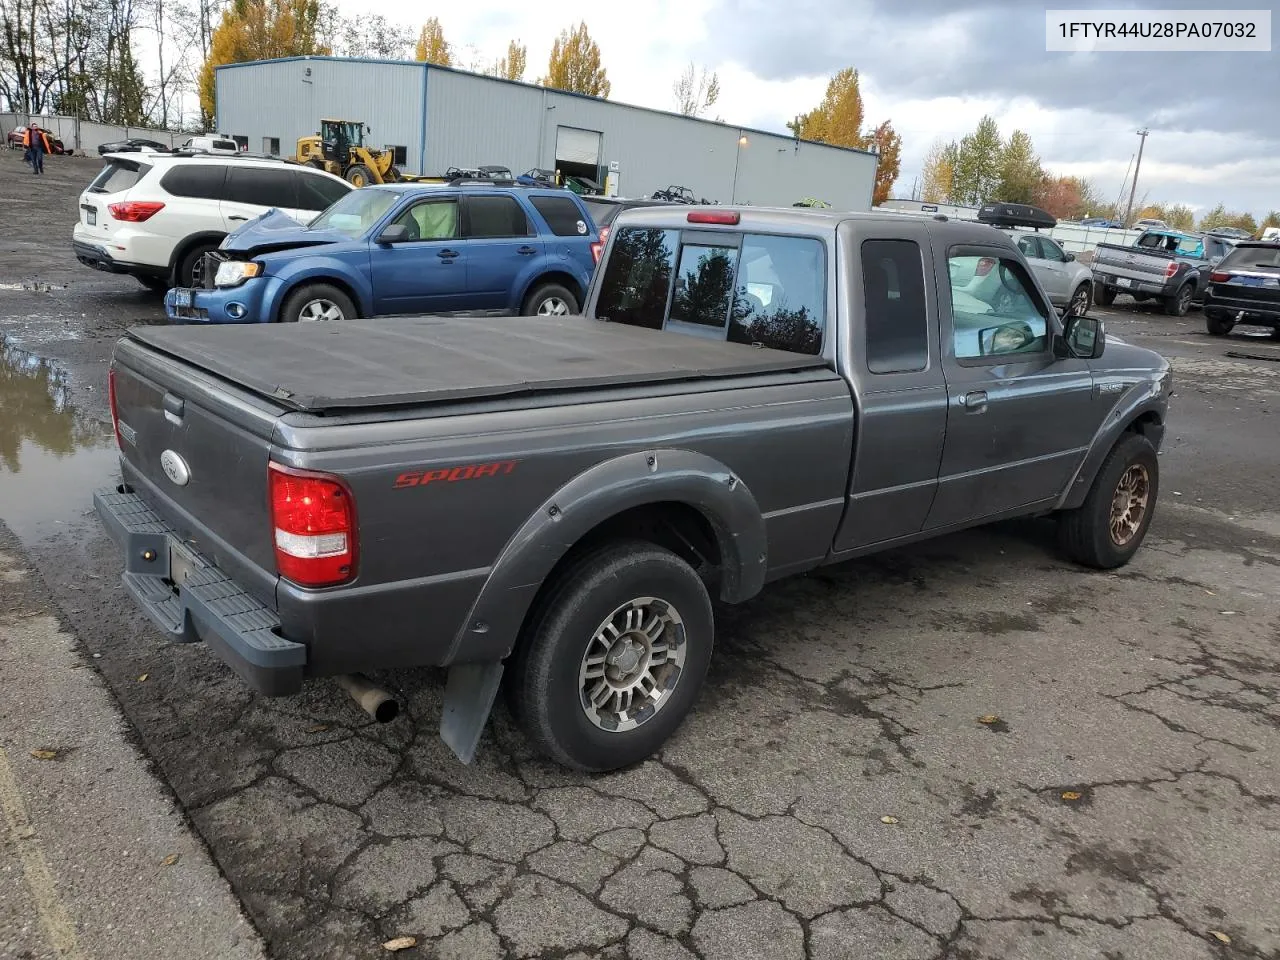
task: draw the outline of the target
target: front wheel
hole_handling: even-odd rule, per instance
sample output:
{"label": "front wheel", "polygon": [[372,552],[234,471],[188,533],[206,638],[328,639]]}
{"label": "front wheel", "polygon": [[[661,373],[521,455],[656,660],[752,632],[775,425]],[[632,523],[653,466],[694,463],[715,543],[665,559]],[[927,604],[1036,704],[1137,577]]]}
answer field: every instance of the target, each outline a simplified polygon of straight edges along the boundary
{"label": "front wheel", "polygon": [[712,606],[705,585],[688,563],[664,548],[640,540],[612,544],[587,554],[559,575],[525,629],[509,673],[507,692],[515,716],[531,743],[549,758],[574,769],[598,773],[632,765],[650,756],[667,741],[694,704],[710,662],[714,629]]}
{"label": "front wheel", "polygon": [[1229,334],[1235,325],[1228,315],[1222,314],[1215,310],[1205,310],[1206,329],[1211,336],[1224,336]]}
{"label": "front wheel", "polygon": [[1091,305],[1091,284],[1086,282],[1079,285],[1070,299],[1067,310],[1067,316],[1086,316]]}
{"label": "front wheel", "polygon": [[1114,303],[1117,294],[1116,289],[1099,283],[1095,283],[1093,297],[1094,302],[1102,306],[1109,306]]}
{"label": "front wheel", "polygon": [[1157,453],[1150,441],[1140,434],[1127,432],[1117,443],[1104,461],[1083,504],[1079,508],[1063,512],[1059,517],[1060,544],[1068,558],[1082,565],[1102,569],[1112,569],[1128,562],[1142,543],[1152,518],[1158,494],[1159,474]]}
{"label": "front wheel", "polygon": [[346,293],[331,284],[316,283],[303,286],[289,294],[280,311],[279,322],[324,322],[354,319],[358,316],[356,307]]}
{"label": "front wheel", "polygon": [[1165,299],[1163,305],[1166,315],[1177,317],[1185,316],[1190,308],[1194,293],[1194,287],[1189,283],[1179,288],[1173,296]]}
{"label": "front wheel", "polygon": [[540,315],[562,316],[576,314],[579,310],[578,300],[572,292],[560,284],[544,284],[533,291],[526,299],[521,311],[525,316]]}
{"label": "front wheel", "polygon": [[363,164],[354,164],[346,172],[345,179],[355,187],[360,188],[367,186],[374,182],[373,174],[368,167]]}

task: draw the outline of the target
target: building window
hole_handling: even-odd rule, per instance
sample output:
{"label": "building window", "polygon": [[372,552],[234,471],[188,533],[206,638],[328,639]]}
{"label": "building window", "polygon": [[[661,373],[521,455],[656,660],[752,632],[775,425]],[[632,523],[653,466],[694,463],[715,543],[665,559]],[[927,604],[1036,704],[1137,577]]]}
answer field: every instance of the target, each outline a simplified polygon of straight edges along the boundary
{"label": "building window", "polygon": [[263,137],[263,155],[275,157],[280,156],[280,139],[277,137]]}

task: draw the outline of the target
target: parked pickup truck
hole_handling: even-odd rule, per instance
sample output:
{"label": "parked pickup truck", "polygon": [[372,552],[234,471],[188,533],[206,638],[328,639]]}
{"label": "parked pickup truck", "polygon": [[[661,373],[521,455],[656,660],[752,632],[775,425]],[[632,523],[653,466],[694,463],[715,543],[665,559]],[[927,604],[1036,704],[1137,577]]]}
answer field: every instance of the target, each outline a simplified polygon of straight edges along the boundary
{"label": "parked pickup truck", "polygon": [[694,703],[712,655],[714,598],[738,604],[785,575],[1011,516],[1056,516],[1067,556],[1095,569],[1124,565],[1143,542],[1157,500],[1158,460],[1172,381],[1159,355],[1106,337],[1097,318],[1058,317],[1009,238],[986,225],[829,211],[649,206],[623,212],[615,223],[581,315],[520,320],[417,318],[332,324],[133,328],[117,346],[108,383],[124,483],[95,494],[96,511],[125,552],[125,588],[175,641],[202,641],[265,695],[295,694],[307,679],[334,675],[378,717],[393,713],[391,693],[355,674],[380,667],[447,666],[441,733],[462,760],[472,758],[501,680],[530,741],[559,763],[596,772],[632,764],[659,749]]}
{"label": "parked pickup truck", "polygon": [[1093,269],[1095,302],[1103,306],[1113,304],[1117,293],[1130,293],[1140,302],[1150,299],[1160,300],[1167,315],[1184,316],[1192,304],[1202,302],[1210,268],[1232,250],[1233,242],[1227,238],[1156,229],[1143,232],[1132,247],[1103,243],[1097,245]]}

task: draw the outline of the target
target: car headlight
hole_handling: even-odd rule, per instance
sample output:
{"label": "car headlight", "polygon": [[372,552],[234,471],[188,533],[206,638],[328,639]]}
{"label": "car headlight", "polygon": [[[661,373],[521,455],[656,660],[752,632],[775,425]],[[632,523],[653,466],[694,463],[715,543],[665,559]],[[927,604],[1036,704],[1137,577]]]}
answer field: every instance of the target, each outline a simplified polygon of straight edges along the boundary
{"label": "car headlight", "polygon": [[262,270],[261,263],[229,260],[220,263],[215,274],[215,287],[232,287],[240,284],[251,278],[259,276]]}

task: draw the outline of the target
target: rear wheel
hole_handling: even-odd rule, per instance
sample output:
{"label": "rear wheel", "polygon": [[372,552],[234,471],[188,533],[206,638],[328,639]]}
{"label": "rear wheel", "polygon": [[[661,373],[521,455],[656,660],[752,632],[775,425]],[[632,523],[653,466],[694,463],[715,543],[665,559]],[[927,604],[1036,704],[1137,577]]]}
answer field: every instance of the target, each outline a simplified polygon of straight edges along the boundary
{"label": "rear wheel", "polygon": [[1169,316],[1184,317],[1190,308],[1194,294],[1194,288],[1192,284],[1188,283],[1181,286],[1174,295],[1165,299],[1163,303],[1164,312]]}
{"label": "rear wheel", "polygon": [[1215,310],[1205,310],[1206,327],[1209,334],[1215,336],[1224,336],[1230,333],[1235,324],[1228,315]]}
{"label": "rear wheel", "polygon": [[205,262],[205,255],[216,249],[216,245],[211,243],[201,243],[190,249],[183,257],[178,270],[177,285],[181,287],[202,287],[204,282]]}
{"label": "rear wheel", "polygon": [[644,541],[629,541],[608,545],[583,556],[560,574],[527,625],[510,670],[507,692],[514,713],[530,742],[551,759],[575,769],[597,772],[633,765],[653,754],[671,736],[695,702],[711,659],[714,627],[711,603],[704,583],[686,562],[668,550]]}
{"label": "rear wheel", "polygon": [[1062,549],[1070,559],[1083,565],[1101,569],[1111,569],[1127,563],[1143,542],[1152,517],[1158,495],[1159,475],[1157,452],[1142,434],[1126,433],[1117,443],[1104,461],[1082,506],[1059,515],[1059,532]]}
{"label": "rear wheel", "polygon": [[327,322],[354,319],[358,316],[355,306],[348,295],[340,289],[330,284],[316,283],[303,286],[289,294],[280,311],[279,322]]}
{"label": "rear wheel", "polygon": [[1115,288],[1098,283],[1094,284],[1093,298],[1094,302],[1102,306],[1109,306],[1114,303],[1116,292]]}
{"label": "rear wheel", "polygon": [[564,286],[557,284],[543,284],[530,293],[522,308],[521,313],[526,316],[539,315],[548,315],[559,316],[577,314],[579,310],[579,304],[574,294]]}
{"label": "rear wheel", "polygon": [[358,188],[366,186],[374,182],[373,174],[368,167],[363,164],[354,164],[346,172],[345,179],[354,186]]}

